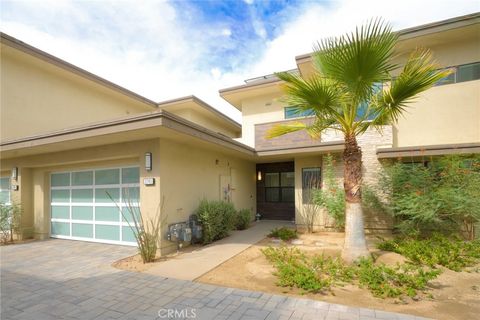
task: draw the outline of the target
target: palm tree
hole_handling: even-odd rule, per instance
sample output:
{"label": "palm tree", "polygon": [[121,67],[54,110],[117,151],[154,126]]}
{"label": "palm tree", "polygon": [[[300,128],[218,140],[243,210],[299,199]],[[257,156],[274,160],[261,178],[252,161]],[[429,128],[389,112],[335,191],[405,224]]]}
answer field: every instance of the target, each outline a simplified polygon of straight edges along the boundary
{"label": "palm tree", "polygon": [[[406,108],[418,94],[426,90],[451,72],[447,70],[439,70],[432,58],[431,53],[425,49],[417,49],[411,54],[402,68],[392,63],[395,46],[398,40],[398,34],[393,32],[389,24],[380,19],[374,19],[354,32],[339,37],[326,39],[316,43],[312,57],[315,72],[307,77],[284,72],[276,74],[284,82],[285,102],[295,107],[298,114],[312,113],[315,117],[313,122],[309,124],[298,122],[275,126],[267,133],[267,137],[271,138],[299,130],[306,130],[312,137],[318,137],[323,130],[332,129],[343,133],[345,146],[343,151],[344,171],[344,186],[346,205],[345,241],[341,257],[350,262],[369,255],[365,238],[363,216],[361,204],[362,164],[362,153],[356,138],[370,128],[375,128],[381,131],[383,125],[395,123]],[[396,71],[400,72],[394,78],[392,74]]]}

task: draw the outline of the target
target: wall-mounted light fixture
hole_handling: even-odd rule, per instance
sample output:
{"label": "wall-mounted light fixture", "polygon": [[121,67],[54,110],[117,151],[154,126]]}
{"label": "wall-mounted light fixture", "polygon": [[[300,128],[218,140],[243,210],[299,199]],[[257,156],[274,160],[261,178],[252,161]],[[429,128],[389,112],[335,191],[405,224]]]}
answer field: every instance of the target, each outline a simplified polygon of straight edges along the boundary
{"label": "wall-mounted light fixture", "polygon": [[11,179],[15,181],[19,180],[18,179],[18,167],[13,167],[11,171]]}
{"label": "wall-mounted light fixture", "polygon": [[152,169],[152,154],[151,152],[147,152],[146,154],[145,152],[145,170],[147,171],[151,171]]}
{"label": "wall-mounted light fixture", "polygon": [[259,170],[257,173],[257,180],[260,181],[262,180],[262,172]]}

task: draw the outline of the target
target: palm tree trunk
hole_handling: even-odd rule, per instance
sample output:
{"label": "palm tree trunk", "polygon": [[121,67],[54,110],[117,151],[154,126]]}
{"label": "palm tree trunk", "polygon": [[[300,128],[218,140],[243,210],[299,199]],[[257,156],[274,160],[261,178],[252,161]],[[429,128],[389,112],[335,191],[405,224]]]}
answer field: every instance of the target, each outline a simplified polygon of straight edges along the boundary
{"label": "palm tree trunk", "polygon": [[344,247],[342,253],[342,258],[348,262],[353,262],[362,257],[369,257],[369,252],[366,243],[364,228],[364,221],[363,212],[361,204],[362,163],[362,155],[361,148],[358,146],[355,135],[345,135],[345,149],[343,154],[344,166],[344,187],[346,199],[345,226],[345,238]]}

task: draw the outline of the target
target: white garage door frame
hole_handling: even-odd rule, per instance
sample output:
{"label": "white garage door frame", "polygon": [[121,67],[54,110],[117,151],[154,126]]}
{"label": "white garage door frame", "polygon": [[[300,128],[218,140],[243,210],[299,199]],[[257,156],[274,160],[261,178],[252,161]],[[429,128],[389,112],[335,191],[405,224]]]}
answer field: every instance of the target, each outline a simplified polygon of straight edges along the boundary
{"label": "white garage door frame", "polygon": [[[127,204],[133,205],[138,215],[140,211],[139,182],[139,166],[122,166],[120,167],[112,167],[53,172],[49,175],[51,183],[50,190],[50,237],[55,238],[124,245],[137,246],[131,227],[133,223],[130,218],[130,223],[125,220],[118,208],[119,206],[126,216],[131,216],[127,209]],[[111,192],[115,200],[114,202],[107,196],[107,191]],[[108,183],[96,184],[102,179]],[[107,173],[113,173],[113,177],[108,177]],[[83,211],[83,217],[78,217]],[[91,215],[91,218],[85,216]]]}

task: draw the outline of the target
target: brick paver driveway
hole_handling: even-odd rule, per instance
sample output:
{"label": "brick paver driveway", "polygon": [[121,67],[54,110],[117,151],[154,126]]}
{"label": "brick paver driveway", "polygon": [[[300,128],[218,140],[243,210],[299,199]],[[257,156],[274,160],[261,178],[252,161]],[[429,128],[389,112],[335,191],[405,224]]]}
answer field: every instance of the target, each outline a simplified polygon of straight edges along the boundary
{"label": "brick paver driveway", "polygon": [[292,298],[198,283],[118,270],[109,266],[113,261],[135,253],[135,248],[64,240],[48,240],[1,247],[1,319],[33,319],[37,320],[62,319],[203,319],[207,320],[222,319],[413,319],[417,317],[331,304],[318,301]]}

